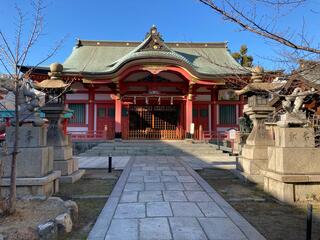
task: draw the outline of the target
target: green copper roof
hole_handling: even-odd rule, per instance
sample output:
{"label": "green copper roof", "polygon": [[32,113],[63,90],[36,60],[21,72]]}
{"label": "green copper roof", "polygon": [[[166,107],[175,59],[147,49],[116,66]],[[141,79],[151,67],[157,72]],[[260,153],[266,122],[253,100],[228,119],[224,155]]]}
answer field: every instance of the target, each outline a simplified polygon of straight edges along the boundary
{"label": "green copper roof", "polygon": [[147,65],[149,59],[157,59],[163,63],[167,60],[171,60],[184,65],[200,75],[212,76],[250,74],[248,70],[239,65],[232,57],[229,53],[227,49],[226,43],[164,43],[156,29],[152,28],[146,39],[142,42],[119,42],[97,41],[89,41],[79,40],[77,45],[73,50],[71,54],[63,64],[65,73],[107,74],[115,72],[128,62],[136,60],[145,60]]}

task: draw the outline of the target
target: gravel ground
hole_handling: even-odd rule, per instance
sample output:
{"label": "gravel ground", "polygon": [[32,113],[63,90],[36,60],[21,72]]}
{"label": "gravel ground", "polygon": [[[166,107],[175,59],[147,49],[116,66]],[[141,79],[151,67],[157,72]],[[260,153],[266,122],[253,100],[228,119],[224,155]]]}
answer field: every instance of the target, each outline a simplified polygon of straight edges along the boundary
{"label": "gravel ground", "polygon": [[[227,201],[238,211],[261,233],[269,240],[298,240],[305,239],[306,235],[306,207],[307,203],[302,203],[298,205],[288,205],[279,202],[257,187],[253,184],[248,183],[244,183],[235,177],[231,172],[224,170],[205,169],[198,172],[205,180],[219,192],[222,196]],[[316,240],[320,239],[320,203],[315,203],[313,207],[313,228],[312,239]]]}

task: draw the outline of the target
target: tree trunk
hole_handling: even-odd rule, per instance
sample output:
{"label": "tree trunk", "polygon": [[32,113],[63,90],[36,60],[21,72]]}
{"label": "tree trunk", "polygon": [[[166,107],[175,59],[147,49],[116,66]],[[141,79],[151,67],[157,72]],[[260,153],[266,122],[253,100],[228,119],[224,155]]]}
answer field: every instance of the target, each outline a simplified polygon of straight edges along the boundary
{"label": "tree trunk", "polygon": [[12,157],[11,167],[10,184],[10,189],[8,205],[8,214],[13,214],[16,210],[16,165],[19,146],[18,147],[19,135],[19,103],[18,105],[19,98],[18,100],[19,94],[19,80],[18,78],[16,83],[15,90],[15,132],[14,130],[15,135],[13,148]]}
{"label": "tree trunk", "polygon": [[4,157],[4,153],[1,157],[0,162],[0,208],[1,212],[4,212],[5,211],[4,207],[4,203],[2,193],[2,181],[3,171],[4,159],[3,161]]}

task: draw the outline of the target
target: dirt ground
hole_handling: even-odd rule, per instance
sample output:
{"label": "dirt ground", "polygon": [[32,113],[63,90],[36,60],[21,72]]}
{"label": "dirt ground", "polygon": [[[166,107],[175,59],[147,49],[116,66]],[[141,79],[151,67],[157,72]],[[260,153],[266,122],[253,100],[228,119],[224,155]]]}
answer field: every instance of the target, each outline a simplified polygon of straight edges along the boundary
{"label": "dirt ground", "polygon": [[28,201],[17,201],[17,208],[16,213],[7,217],[0,217],[0,234],[6,235],[10,232],[14,232],[14,231],[22,228],[26,228],[31,227],[29,228],[35,229],[39,223],[44,223],[51,219],[53,219],[60,214],[67,212],[67,209],[63,206],[63,202],[59,199],[55,198],[52,198],[46,201],[34,201],[36,200]]}
{"label": "dirt ground", "polygon": [[107,173],[106,170],[90,170],[92,171],[87,171],[83,178],[77,182],[73,184],[60,184],[60,190],[58,196],[65,200],[71,200],[75,201],[78,205],[79,209],[79,217],[78,221],[74,224],[74,228],[72,232],[66,236],[60,239],[67,240],[86,240],[89,233],[107,200],[107,196],[111,194],[112,190],[120,175],[122,171],[114,171],[111,173]]}
{"label": "dirt ground", "polygon": [[[269,240],[297,240],[306,239],[306,207],[307,203],[300,204],[295,206],[284,204],[277,201],[273,198],[251,183],[244,183],[234,176],[231,172],[224,170],[205,169],[198,172],[209,184],[221,194],[223,198],[227,201],[261,233]],[[313,207],[313,225],[312,240],[320,240],[320,205],[314,204]]]}

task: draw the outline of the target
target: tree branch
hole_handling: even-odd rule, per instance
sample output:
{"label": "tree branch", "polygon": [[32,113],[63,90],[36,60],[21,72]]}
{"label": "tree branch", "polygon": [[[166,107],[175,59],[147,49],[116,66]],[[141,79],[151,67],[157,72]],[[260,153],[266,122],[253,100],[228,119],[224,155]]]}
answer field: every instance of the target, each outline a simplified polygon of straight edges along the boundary
{"label": "tree branch", "polygon": [[255,20],[250,18],[245,14],[228,1],[225,1],[228,5],[238,16],[237,16],[231,12],[224,9],[218,6],[214,1],[210,0],[198,0],[208,6],[216,12],[221,15],[228,20],[238,25],[243,29],[252,32],[268,39],[270,39],[286,46],[294,49],[313,53],[320,54],[320,49],[315,48],[305,45],[298,44],[285,37],[281,36],[281,35],[271,31],[264,27],[260,23],[255,21]]}

